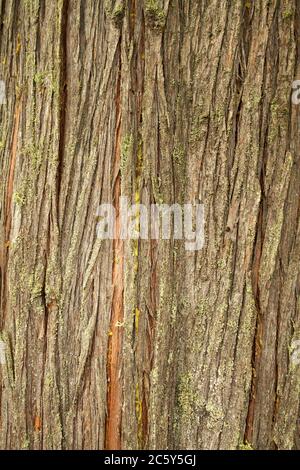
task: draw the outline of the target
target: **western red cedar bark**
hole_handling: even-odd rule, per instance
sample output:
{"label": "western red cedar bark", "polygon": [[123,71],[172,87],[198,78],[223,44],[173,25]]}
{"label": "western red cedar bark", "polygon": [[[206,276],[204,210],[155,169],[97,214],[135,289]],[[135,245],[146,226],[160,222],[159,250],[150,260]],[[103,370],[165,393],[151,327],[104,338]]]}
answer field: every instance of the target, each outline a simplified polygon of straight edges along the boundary
{"label": "western red cedar bark", "polygon": [[[0,220],[1,341],[5,344],[5,362],[0,366],[1,406],[1,449],[101,449],[105,448],[280,449],[299,448],[299,365],[292,358],[300,333],[299,299],[300,283],[300,170],[299,111],[291,102],[292,81],[300,77],[299,63],[300,3],[296,0],[209,0],[22,0],[0,0],[0,78],[6,84],[6,103],[0,106]],[[187,252],[182,240],[120,240],[120,215],[117,211],[114,241],[101,241],[96,237],[97,209],[100,203],[113,203],[117,208],[121,195],[142,203],[202,202],[205,207],[205,244],[201,251]]]}

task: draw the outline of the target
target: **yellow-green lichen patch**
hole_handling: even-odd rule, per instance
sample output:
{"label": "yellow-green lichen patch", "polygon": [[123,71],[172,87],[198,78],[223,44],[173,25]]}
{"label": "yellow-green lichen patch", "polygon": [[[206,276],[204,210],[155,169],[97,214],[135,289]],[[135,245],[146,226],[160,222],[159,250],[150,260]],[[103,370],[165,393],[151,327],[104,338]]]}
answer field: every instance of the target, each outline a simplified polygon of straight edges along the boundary
{"label": "yellow-green lichen patch", "polygon": [[165,22],[165,14],[158,1],[159,0],[146,0],[145,5],[145,14],[147,21],[147,22],[152,29],[157,31],[161,31],[164,26]]}
{"label": "yellow-green lichen patch", "polygon": [[133,138],[132,134],[129,134],[125,135],[122,141],[121,148],[121,158],[120,167],[121,175],[123,175],[126,169],[129,155],[132,151],[133,147]]}
{"label": "yellow-green lichen patch", "polygon": [[247,441],[244,442],[240,444],[239,445],[238,450],[248,451],[250,450],[254,450],[251,444]]}

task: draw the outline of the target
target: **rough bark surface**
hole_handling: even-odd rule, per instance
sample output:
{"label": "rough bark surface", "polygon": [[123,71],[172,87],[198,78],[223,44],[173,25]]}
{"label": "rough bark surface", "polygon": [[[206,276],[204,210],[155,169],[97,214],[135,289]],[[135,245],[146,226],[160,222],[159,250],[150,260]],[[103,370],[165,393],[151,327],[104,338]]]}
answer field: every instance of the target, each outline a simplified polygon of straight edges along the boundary
{"label": "rough bark surface", "polygon": [[[300,449],[299,422],[300,365],[292,365],[293,341],[300,339],[300,163],[299,111],[291,102],[292,81],[300,77],[300,4],[298,0],[0,0],[0,79],[6,82],[7,101],[0,108],[0,268],[1,340],[6,344],[6,362],[0,366],[0,446],[6,449],[116,449],[151,448],[232,449],[251,447],[258,449]],[[115,241],[101,241],[96,238],[97,208],[100,203],[118,203],[122,195],[143,204],[199,201],[205,205],[205,247],[199,252],[185,252],[183,240],[121,241],[118,237],[120,223],[118,214]]]}

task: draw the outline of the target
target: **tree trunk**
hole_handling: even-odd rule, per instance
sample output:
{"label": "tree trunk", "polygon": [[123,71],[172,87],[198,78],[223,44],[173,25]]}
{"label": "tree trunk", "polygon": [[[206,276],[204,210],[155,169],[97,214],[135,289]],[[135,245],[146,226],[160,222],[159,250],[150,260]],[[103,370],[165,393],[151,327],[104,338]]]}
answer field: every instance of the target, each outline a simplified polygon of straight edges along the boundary
{"label": "tree trunk", "polygon": [[[300,448],[299,423],[299,365],[295,351],[300,339],[300,149],[298,109],[291,101],[292,81],[300,77],[300,3],[296,0],[183,0],[0,0],[0,78],[5,84],[6,102],[0,105],[0,217],[1,342],[5,356],[0,367],[1,401],[1,448],[10,449],[174,449],[283,449]],[[121,197],[146,204],[203,202],[205,211],[205,240],[203,250],[186,252],[184,240],[122,240],[120,236],[120,214],[117,209],[114,240],[97,239],[97,209],[102,202],[118,205]]]}

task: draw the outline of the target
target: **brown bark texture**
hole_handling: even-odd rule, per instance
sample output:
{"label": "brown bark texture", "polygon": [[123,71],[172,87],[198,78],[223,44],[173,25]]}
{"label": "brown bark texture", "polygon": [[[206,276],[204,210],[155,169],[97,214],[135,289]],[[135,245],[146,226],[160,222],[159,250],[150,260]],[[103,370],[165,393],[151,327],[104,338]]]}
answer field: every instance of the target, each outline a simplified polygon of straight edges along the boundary
{"label": "brown bark texture", "polygon": [[[0,107],[0,332],[5,358],[0,366],[0,448],[10,449],[300,449],[300,365],[293,359],[300,337],[300,143],[299,108],[291,100],[293,80],[300,79],[300,0],[0,0],[0,78],[5,84],[6,100]],[[107,203],[117,206],[121,196],[146,204],[202,202],[205,209],[205,246],[199,251],[186,251],[183,240],[121,240],[118,210],[114,240],[99,240],[96,233],[98,204]]]}

